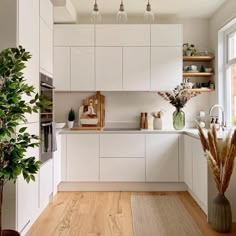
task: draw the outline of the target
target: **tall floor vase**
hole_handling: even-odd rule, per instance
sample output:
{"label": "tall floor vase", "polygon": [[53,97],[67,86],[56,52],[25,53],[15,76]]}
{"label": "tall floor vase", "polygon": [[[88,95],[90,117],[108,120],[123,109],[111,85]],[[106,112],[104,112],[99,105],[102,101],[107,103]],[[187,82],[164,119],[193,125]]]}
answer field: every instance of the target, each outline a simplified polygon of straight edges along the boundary
{"label": "tall floor vase", "polygon": [[218,194],[218,195],[213,201],[211,212],[211,215],[210,222],[213,228],[214,229],[219,232],[223,233],[227,233],[231,231],[232,227],[232,215],[230,202],[228,200],[225,196],[224,194]]}

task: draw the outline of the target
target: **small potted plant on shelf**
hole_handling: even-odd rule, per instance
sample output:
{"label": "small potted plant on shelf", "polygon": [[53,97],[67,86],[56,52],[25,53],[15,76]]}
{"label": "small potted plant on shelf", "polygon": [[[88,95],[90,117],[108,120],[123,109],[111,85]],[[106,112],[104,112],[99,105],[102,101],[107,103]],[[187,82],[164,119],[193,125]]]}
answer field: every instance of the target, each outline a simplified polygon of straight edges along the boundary
{"label": "small potted plant on shelf", "polygon": [[[21,234],[13,230],[2,230],[2,206],[4,185],[9,181],[16,182],[19,175],[23,175],[23,178],[28,182],[35,179],[34,175],[36,174],[40,167],[41,162],[35,159],[35,157],[26,157],[26,152],[28,148],[34,148],[39,146],[39,136],[31,135],[27,132],[27,127],[24,127],[26,120],[25,114],[37,113],[40,108],[47,108],[49,104],[46,100],[35,93],[35,88],[27,84],[27,82],[23,77],[23,71],[26,67],[25,64],[31,57],[30,53],[25,51],[22,47],[17,48],[9,48],[0,52],[0,236],[16,236]],[[18,128],[20,124],[22,128]],[[27,96],[30,100],[26,99]]]}
{"label": "small potted plant on shelf", "polygon": [[184,56],[195,56],[197,52],[197,50],[194,44],[185,43],[184,45],[183,43],[183,48]]}
{"label": "small potted plant on shelf", "polygon": [[75,113],[73,109],[71,108],[68,115],[68,127],[69,129],[73,128],[75,119]]}
{"label": "small potted plant on shelf", "polygon": [[198,125],[199,134],[202,145],[202,147],[208,162],[208,166],[210,167],[218,192],[217,197],[213,200],[211,212],[209,219],[210,223],[215,230],[222,233],[227,233],[231,231],[232,225],[232,215],[230,202],[228,200],[225,196],[225,193],[229,185],[230,180],[232,175],[234,166],[234,162],[236,155],[236,129],[232,136],[230,131],[224,140],[218,140],[215,126],[210,130],[206,133],[204,133],[203,129]]}

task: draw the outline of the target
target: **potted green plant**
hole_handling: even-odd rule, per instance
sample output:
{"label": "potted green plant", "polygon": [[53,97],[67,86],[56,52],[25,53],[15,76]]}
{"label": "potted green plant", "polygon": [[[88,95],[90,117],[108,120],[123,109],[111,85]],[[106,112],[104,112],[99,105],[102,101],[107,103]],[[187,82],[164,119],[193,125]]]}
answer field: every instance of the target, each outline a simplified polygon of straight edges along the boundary
{"label": "potted green plant", "polygon": [[68,115],[68,127],[69,129],[73,128],[74,124],[75,117],[75,113],[73,109],[71,108]]}
{"label": "potted green plant", "polygon": [[185,56],[192,56],[196,55],[197,51],[197,50],[194,44],[185,43],[184,45],[183,43],[183,51]]}
{"label": "potted green plant", "polygon": [[[2,206],[4,185],[5,185],[7,181],[12,181],[16,182],[18,176],[23,175],[24,179],[28,182],[35,179],[35,175],[39,169],[41,162],[35,159],[35,157],[26,157],[26,152],[28,148],[33,148],[39,146],[39,136],[31,135],[27,132],[27,127],[23,127],[26,121],[26,113],[38,112],[41,107],[46,108],[48,104],[45,100],[36,93],[34,86],[29,86],[23,76],[23,71],[25,67],[25,63],[31,58],[31,54],[21,47],[18,48],[12,48],[6,49],[0,52],[0,235],[19,235],[18,232],[11,230],[2,230]],[[28,100],[24,99],[28,96]],[[20,124],[22,128],[18,128]]]}

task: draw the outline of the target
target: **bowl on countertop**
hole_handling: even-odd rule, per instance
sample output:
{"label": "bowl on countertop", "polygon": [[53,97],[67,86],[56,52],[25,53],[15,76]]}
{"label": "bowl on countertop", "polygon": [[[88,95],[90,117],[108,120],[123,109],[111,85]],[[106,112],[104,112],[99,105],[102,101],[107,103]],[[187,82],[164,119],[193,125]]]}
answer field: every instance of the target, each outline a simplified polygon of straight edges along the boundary
{"label": "bowl on countertop", "polygon": [[66,123],[64,122],[60,122],[62,123],[56,123],[56,129],[63,129],[65,127]]}

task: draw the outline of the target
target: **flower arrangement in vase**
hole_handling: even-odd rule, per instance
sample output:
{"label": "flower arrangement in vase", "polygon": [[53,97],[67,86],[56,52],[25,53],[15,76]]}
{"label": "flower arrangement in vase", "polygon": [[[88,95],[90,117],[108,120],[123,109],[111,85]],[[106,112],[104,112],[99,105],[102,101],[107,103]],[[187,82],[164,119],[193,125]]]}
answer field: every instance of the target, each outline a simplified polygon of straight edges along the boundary
{"label": "flower arrangement in vase", "polygon": [[213,200],[211,212],[209,219],[209,221],[214,229],[219,232],[226,233],[231,231],[232,225],[232,215],[230,203],[226,197],[225,198],[225,193],[229,185],[230,181],[233,171],[234,166],[234,162],[236,155],[236,129],[232,136],[230,131],[224,140],[218,140],[215,126],[205,134],[202,128],[198,126],[199,135],[204,153],[206,157],[214,179],[218,192],[218,196]]}
{"label": "flower arrangement in vase", "polygon": [[197,92],[186,89],[184,86],[176,86],[178,87],[171,91],[162,92],[158,92],[158,96],[159,95],[162,97],[177,109],[174,111],[173,116],[173,126],[176,130],[180,130],[184,128],[185,126],[185,114],[183,110],[182,110],[188,101],[192,98],[201,93],[199,92]]}

